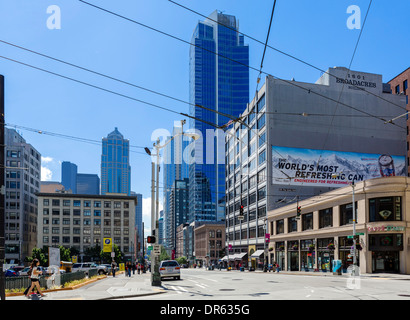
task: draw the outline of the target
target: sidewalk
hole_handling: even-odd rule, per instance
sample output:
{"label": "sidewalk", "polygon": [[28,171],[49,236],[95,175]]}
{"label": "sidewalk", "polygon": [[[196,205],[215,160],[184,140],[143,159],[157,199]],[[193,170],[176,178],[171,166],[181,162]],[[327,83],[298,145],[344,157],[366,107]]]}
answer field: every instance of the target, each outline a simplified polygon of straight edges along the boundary
{"label": "sidewalk", "polygon": [[[45,292],[46,296],[40,299],[43,300],[106,300],[125,297],[133,297],[160,294],[166,292],[160,287],[155,287],[151,286],[151,272],[140,274],[136,273],[130,277],[126,277],[124,273],[120,273],[115,277],[109,276],[72,290],[60,290],[48,292]],[[6,300],[30,300],[23,295],[19,295],[15,296],[10,296],[6,297]],[[30,299],[35,300],[39,300],[35,295]]]}
{"label": "sidewalk", "polygon": [[[93,282],[72,290],[61,290],[46,292],[46,296],[40,300],[101,300],[118,299],[128,297],[135,297],[161,294],[167,292],[161,287],[153,287],[151,284],[151,273],[147,272],[144,274],[135,274],[130,277],[126,277],[124,273],[120,273],[113,278],[111,275],[99,280]],[[274,274],[282,275],[318,276],[346,278],[351,275],[344,273],[341,275],[335,275],[331,272],[316,272],[294,271],[283,271]],[[392,280],[410,280],[410,275],[398,274],[386,274],[361,274],[360,277],[369,279]],[[20,293],[19,295],[6,297],[6,300],[30,300]],[[208,270],[209,273],[217,272],[242,273],[250,273],[246,270],[244,271],[234,270],[228,271],[224,270]],[[268,274],[270,273],[260,270],[256,270],[251,273]],[[37,295],[29,299],[35,300],[39,300]]]}

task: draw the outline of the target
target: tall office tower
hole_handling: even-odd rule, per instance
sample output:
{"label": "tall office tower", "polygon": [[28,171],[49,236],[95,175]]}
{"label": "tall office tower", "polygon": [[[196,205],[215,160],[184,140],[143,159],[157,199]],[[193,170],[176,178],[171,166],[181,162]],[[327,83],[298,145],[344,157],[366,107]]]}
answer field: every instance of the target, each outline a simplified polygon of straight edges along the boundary
{"label": "tall office tower", "polygon": [[79,173],[76,177],[77,180],[76,185],[77,190],[77,194],[98,195],[100,194],[100,179],[97,174],[88,174]]}
{"label": "tall office tower", "polygon": [[63,161],[62,164],[62,170],[61,183],[64,187],[67,190],[71,190],[73,194],[77,194],[77,171],[78,169],[76,164],[67,161]]}
{"label": "tall office tower", "polygon": [[107,137],[102,139],[101,175],[101,194],[104,195],[108,193],[122,193],[130,195],[131,175],[131,168],[129,164],[129,140],[124,138],[123,136],[116,127],[114,131],[110,133]]}
{"label": "tall office tower", "polygon": [[195,162],[189,166],[190,212],[190,221],[216,221],[225,219],[225,168],[224,145],[224,133],[198,119],[220,126],[229,122],[230,118],[200,107],[201,106],[236,117],[246,109],[249,98],[249,47],[244,44],[244,37],[238,33],[239,27],[235,17],[214,11],[206,20],[198,23],[192,36],[190,52],[190,115],[196,119],[190,119],[190,128],[195,129],[201,134],[201,138],[195,141],[191,155]]}
{"label": "tall office tower", "polygon": [[167,239],[171,249],[176,251],[176,234],[178,226],[185,224],[188,220],[188,179],[186,178],[182,180],[175,180],[173,185],[169,199],[169,218],[167,225]]}
{"label": "tall office tower", "polygon": [[173,214],[170,209],[170,198],[172,190],[174,187],[174,181],[188,178],[188,166],[184,159],[186,159],[183,153],[186,152],[189,142],[182,135],[182,131],[183,129],[180,123],[176,121],[174,124],[172,135],[166,141],[167,145],[164,149],[163,156],[163,182],[164,186],[163,193],[163,211],[164,225],[166,229],[164,235],[163,243],[165,247],[170,248],[174,247],[171,242],[172,236],[169,221],[174,221],[175,219],[169,215]]}
{"label": "tall office tower", "polygon": [[142,203],[143,199],[142,194],[131,192],[131,195],[136,197],[137,199],[137,203],[135,209],[135,224],[136,234],[137,240],[136,238],[137,257],[142,257],[142,251],[144,243],[144,235],[143,230],[142,213],[143,215],[142,208]]}
{"label": "tall office tower", "polygon": [[14,130],[5,128],[5,159],[6,193],[5,204],[5,243],[6,249],[5,257],[7,263],[14,263],[23,262],[26,256],[31,256],[32,250],[36,245],[37,237],[37,219],[38,203],[36,193],[40,192],[41,159],[41,155],[32,145],[28,144],[22,136]]}

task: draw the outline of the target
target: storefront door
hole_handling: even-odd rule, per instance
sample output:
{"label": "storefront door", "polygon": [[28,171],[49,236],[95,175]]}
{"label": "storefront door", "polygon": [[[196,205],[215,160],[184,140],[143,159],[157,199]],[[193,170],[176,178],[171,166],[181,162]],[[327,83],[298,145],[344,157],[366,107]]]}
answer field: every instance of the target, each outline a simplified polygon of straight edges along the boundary
{"label": "storefront door", "polygon": [[299,271],[299,256],[298,252],[288,252],[288,261],[289,265],[288,267],[290,271]]}
{"label": "storefront door", "polygon": [[399,252],[397,251],[380,251],[378,252],[372,252],[372,268],[374,273],[399,273]]}

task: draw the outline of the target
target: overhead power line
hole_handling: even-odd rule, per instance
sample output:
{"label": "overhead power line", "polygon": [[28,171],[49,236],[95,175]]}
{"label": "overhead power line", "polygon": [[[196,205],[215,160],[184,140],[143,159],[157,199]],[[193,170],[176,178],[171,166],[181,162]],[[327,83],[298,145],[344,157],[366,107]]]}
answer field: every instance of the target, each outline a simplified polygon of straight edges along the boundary
{"label": "overhead power line", "polygon": [[[182,8],[198,15],[216,23],[232,30],[256,42],[265,46],[265,43],[251,36],[236,29],[226,25],[221,22],[214,20],[211,18],[188,7],[176,2],[172,0],[167,0],[170,2]],[[279,53],[299,62],[317,70],[334,78],[338,77],[306,61],[288,53],[281,50],[270,45],[266,44],[266,47],[271,49]],[[390,104],[400,108],[406,111],[406,108],[393,102],[365,89],[353,84],[350,85],[358,89],[376,97]]]}
{"label": "overhead power line", "polygon": [[[163,31],[157,29],[142,23],[119,14],[101,7],[95,5],[90,3],[83,0],[78,1],[102,11],[126,20],[136,24],[167,36],[179,41],[198,48],[216,55],[229,60],[233,62],[259,72],[259,69],[248,65],[239,61],[232,59],[214,51],[207,49],[173,35]],[[263,71],[261,72],[273,78],[286,83],[297,87],[309,93],[315,94],[330,101],[337,102],[336,100],[314,91],[311,89],[296,84],[295,81],[290,81],[283,79],[277,77],[269,73]],[[384,124],[387,120],[378,117],[354,107],[344,103],[339,103],[342,105],[383,121]],[[406,129],[393,123],[389,123],[404,129]],[[398,106],[403,109],[403,107],[396,105]]]}
{"label": "overhead power line", "polygon": [[65,64],[69,66],[101,76],[111,80],[137,88],[160,96],[171,99],[175,101],[183,103],[189,105],[202,108],[208,111],[212,111],[221,115],[229,118],[232,120],[237,121],[244,124],[241,120],[228,114],[208,108],[198,104],[194,104],[172,96],[142,86],[126,81],[119,79],[109,75],[80,66],[76,64],[59,59],[31,49],[5,41],[0,39],[0,42],[26,51],[46,58],[61,63]]}
{"label": "overhead power line", "polygon": [[[18,124],[5,123],[4,125],[12,129],[17,129],[24,130],[36,133],[43,135],[53,136],[54,137],[61,138],[74,141],[79,142],[87,143],[100,146],[102,145],[102,141],[100,140],[91,139],[87,138],[74,136],[58,133],[53,132],[40,129],[37,129],[25,126],[17,125]],[[133,148],[143,148],[145,147],[139,146],[131,145],[128,147]],[[132,150],[129,151],[131,152],[138,153],[146,155],[146,153],[144,152],[140,152]]]}

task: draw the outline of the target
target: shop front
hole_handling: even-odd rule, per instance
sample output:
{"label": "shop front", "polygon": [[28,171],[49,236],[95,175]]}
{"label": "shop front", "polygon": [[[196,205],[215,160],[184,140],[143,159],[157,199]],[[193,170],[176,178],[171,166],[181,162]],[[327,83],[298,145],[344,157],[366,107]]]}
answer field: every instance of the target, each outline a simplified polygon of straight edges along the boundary
{"label": "shop front", "polygon": [[273,262],[276,262],[279,266],[280,270],[285,270],[285,244],[282,240],[282,242],[276,242],[276,260]]}
{"label": "shop front", "polygon": [[334,238],[324,238],[322,239],[317,239],[318,261],[318,269],[324,272],[331,272],[332,270],[332,266],[334,258],[334,253],[335,247],[334,242]]}
{"label": "shop front", "polygon": [[315,247],[313,239],[309,239],[311,240],[301,240],[300,243],[301,266],[301,270],[308,271],[314,271],[315,267]]}
{"label": "shop front", "polygon": [[400,255],[403,251],[403,234],[369,234],[369,250],[371,251],[372,265],[372,273],[400,273]]}
{"label": "shop front", "polygon": [[299,241],[288,241],[288,255],[287,259],[288,263],[288,271],[299,271]]}

